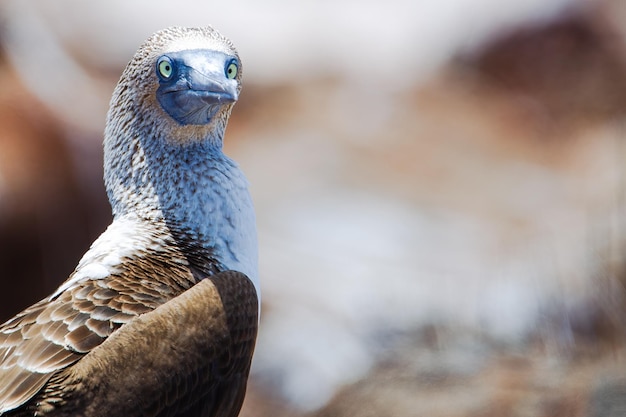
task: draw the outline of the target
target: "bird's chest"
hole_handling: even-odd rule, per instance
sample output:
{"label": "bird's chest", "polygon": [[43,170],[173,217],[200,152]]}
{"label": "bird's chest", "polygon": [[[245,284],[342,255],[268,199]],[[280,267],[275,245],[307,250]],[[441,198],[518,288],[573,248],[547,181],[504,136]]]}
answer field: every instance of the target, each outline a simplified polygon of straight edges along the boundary
{"label": "bird's chest", "polygon": [[235,270],[245,273],[255,282],[257,274],[257,243],[254,210],[245,179],[239,171],[221,169],[213,167],[204,169],[201,175],[182,175],[179,181],[174,182],[170,191],[171,201],[164,201],[166,223],[173,229],[183,245],[190,245],[199,249],[213,261],[218,263],[219,270]]}

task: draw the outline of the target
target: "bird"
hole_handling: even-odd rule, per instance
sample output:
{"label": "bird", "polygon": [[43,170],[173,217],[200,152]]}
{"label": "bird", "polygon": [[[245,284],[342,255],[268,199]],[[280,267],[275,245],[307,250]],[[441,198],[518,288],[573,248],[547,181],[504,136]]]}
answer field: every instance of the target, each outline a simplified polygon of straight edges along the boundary
{"label": "bird", "polygon": [[104,132],[104,183],[112,211],[112,223],[92,244],[69,277],[53,294],[30,306],[0,326],[0,416],[192,416],[233,417],[239,414],[244,397],[257,333],[260,310],[256,219],[247,179],[235,162],[223,153],[224,133],[233,107],[241,92],[242,66],[238,52],[230,40],[210,26],[198,28],[170,27],[156,32],[141,45],[123,71],[111,99]]}

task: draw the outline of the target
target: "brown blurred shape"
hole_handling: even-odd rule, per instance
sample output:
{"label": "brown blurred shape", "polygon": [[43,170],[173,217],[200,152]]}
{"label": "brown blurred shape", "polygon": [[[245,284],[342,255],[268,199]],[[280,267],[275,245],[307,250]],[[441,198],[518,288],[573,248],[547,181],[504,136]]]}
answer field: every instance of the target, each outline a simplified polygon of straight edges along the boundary
{"label": "brown blurred shape", "polygon": [[611,23],[606,19],[602,8],[563,16],[558,20],[519,29],[497,39],[465,62],[489,85],[524,100],[557,123],[596,122],[623,115],[626,108],[626,64],[623,41]]}
{"label": "brown blurred shape", "polygon": [[67,143],[63,138],[60,127],[41,104],[36,101],[25,89],[14,72],[0,56],[0,287],[0,320],[4,321],[25,307],[49,294],[71,273],[80,257],[92,241],[98,227],[92,224],[102,224],[104,220],[90,218],[90,207],[94,204],[80,187]]}

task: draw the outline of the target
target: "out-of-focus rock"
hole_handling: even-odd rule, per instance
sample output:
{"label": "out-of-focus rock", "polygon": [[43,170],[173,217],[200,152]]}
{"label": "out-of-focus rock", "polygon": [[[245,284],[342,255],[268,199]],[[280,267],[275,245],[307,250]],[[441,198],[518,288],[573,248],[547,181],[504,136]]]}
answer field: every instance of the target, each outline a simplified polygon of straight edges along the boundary
{"label": "out-of-focus rock", "polygon": [[524,111],[529,122],[562,125],[583,124],[626,116],[626,44],[619,34],[614,22],[607,19],[603,8],[564,15],[557,20],[523,27],[484,45],[479,51],[470,57],[466,57],[465,68],[471,68],[484,84],[508,94]]}

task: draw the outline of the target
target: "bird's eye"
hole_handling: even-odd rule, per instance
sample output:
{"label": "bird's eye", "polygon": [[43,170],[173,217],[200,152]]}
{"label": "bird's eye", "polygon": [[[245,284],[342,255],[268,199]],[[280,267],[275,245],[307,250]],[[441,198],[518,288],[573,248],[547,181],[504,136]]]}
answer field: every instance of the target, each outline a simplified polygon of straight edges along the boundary
{"label": "bird's eye", "polygon": [[172,62],[170,58],[163,56],[165,57],[161,57],[157,63],[157,68],[159,76],[164,80],[166,80],[170,79],[173,73],[173,66]]}
{"label": "bird's eye", "polygon": [[233,60],[227,65],[226,70],[226,76],[228,79],[232,79],[236,78],[238,71],[238,66],[235,60]]}

